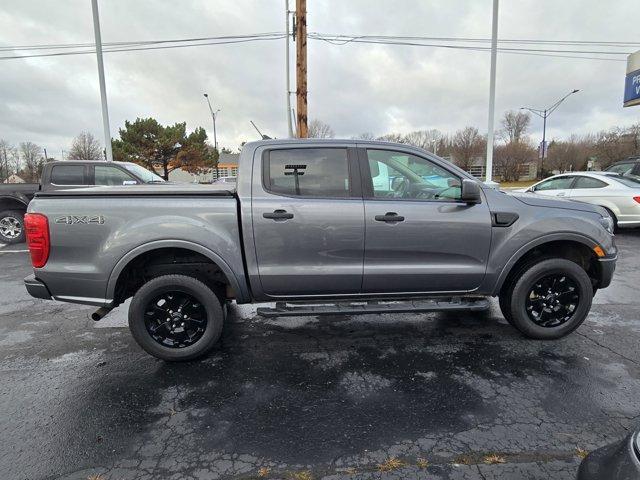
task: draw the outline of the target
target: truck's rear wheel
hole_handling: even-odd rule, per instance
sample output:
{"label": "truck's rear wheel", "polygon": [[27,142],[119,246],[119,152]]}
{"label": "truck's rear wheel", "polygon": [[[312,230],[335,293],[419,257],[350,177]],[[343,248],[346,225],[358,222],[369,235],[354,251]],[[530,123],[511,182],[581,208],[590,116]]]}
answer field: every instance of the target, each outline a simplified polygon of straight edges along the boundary
{"label": "truck's rear wheel", "polygon": [[580,326],[585,319],[590,309],[593,295],[593,289],[591,281],[584,269],[572,261],[560,258],[551,258],[531,265],[521,271],[521,274],[514,279],[515,283],[507,298],[503,299],[503,303],[508,303],[509,322],[526,336],[535,339],[555,339],[565,336]]}
{"label": "truck's rear wheel", "polygon": [[17,210],[6,210],[1,212],[0,213],[0,242],[10,244],[20,243],[25,241],[24,220],[24,212]]}
{"label": "truck's rear wheel", "polygon": [[209,352],[220,338],[223,321],[223,311],[219,300],[213,291],[202,282],[190,276],[178,275],[167,275],[152,279],[141,287],[132,299],[129,311],[129,326],[135,340],[148,353],[158,358],[169,361],[183,361],[195,359]]}

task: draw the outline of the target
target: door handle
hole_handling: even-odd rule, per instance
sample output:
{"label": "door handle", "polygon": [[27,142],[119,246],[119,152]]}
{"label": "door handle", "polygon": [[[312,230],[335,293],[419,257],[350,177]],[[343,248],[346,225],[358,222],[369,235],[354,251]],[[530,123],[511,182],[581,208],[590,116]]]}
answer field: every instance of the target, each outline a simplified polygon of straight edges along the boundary
{"label": "door handle", "polygon": [[263,213],[263,217],[267,219],[272,219],[277,221],[280,220],[285,220],[294,218],[294,214],[286,212],[286,210],[278,209],[271,213]]}
{"label": "door handle", "polygon": [[565,192],[560,192],[555,195],[561,197],[564,196],[565,196]]}
{"label": "door handle", "polygon": [[376,221],[386,222],[388,223],[401,222],[405,220],[404,216],[401,216],[394,212],[388,212],[384,215],[376,215],[375,218]]}

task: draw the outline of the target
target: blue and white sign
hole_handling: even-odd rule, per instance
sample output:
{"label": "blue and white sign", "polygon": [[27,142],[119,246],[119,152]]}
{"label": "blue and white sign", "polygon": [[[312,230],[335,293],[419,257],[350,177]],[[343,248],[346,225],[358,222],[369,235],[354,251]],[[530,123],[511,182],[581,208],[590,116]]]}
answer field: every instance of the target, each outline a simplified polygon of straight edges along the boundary
{"label": "blue and white sign", "polygon": [[636,105],[640,105],[640,51],[630,54],[627,61],[627,71],[625,81],[624,101],[623,106],[627,107]]}

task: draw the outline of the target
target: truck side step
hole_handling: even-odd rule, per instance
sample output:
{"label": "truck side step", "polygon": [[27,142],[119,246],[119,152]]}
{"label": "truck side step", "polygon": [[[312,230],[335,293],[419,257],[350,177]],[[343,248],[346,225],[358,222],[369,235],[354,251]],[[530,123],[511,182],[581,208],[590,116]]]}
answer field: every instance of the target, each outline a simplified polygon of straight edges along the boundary
{"label": "truck side step", "polygon": [[276,307],[261,307],[257,309],[257,314],[266,318],[292,316],[340,315],[344,314],[348,315],[382,313],[404,313],[442,311],[483,311],[489,308],[489,300],[485,298],[441,297],[435,298],[409,300],[401,301],[396,300],[382,301],[351,301],[329,302],[276,302]]}

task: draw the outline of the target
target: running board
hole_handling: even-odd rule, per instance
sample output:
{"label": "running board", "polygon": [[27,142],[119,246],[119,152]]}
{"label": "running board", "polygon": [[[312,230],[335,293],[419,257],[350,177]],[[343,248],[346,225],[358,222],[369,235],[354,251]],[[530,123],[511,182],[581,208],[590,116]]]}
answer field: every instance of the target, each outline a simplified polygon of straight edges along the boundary
{"label": "running board", "polygon": [[488,309],[490,305],[489,300],[485,298],[444,297],[440,298],[421,299],[402,301],[393,300],[385,301],[359,301],[321,302],[276,302],[276,307],[261,307],[257,309],[257,314],[264,317],[308,316],[325,315],[345,315],[392,313],[406,313],[444,311],[483,311]]}

